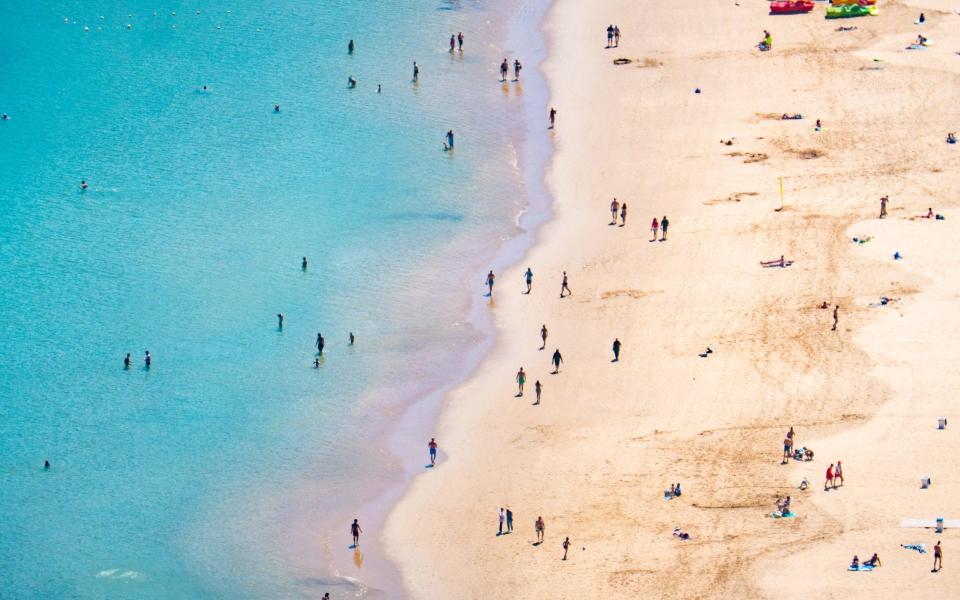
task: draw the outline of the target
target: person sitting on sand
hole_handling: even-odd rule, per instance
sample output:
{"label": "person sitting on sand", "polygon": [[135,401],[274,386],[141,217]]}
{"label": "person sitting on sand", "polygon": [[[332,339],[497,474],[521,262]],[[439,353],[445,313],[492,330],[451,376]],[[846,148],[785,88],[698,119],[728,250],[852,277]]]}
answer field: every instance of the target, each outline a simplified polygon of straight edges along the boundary
{"label": "person sitting on sand", "polygon": [[934,212],[933,214],[932,208],[928,208],[928,213],[920,217],[923,218],[930,219],[934,217]]}
{"label": "person sitting on sand", "polygon": [[682,540],[689,540],[690,536],[688,533],[684,532],[678,527],[676,527],[673,532],[674,536]]}
{"label": "person sitting on sand", "polygon": [[874,553],[869,560],[863,562],[863,564],[869,566],[873,567],[877,567],[882,566],[879,558],[877,553]]}
{"label": "person sitting on sand", "polygon": [[800,491],[804,491],[809,487],[809,483],[807,478],[803,478],[799,486]]}
{"label": "person sitting on sand", "polygon": [[793,264],[793,261],[789,261],[785,259],[784,255],[780,255],[782,256],[777,260],[769,261],[761,261],[760,265],[765,268],[770,267],[779,267],[784,268]]}
{"label": "person sitting on sand", "polygon": [[946,139],[947,143],[952,144],[956,144],[957,140],[954,132],[949,132]]}
{"label": "person sitting on sand", "polygon": [[858,569],[860,564],[859,558],[855,554],[851,562],[850,568],[854,570]]}
{"label": "person sitting on sand", "polygon": [[767,51],[772,49],[772,35],[768,31],[764,30],[764,36],[760,43],[758,44],[758,48],[762,51]]}
{"label": "person sitting on sand", "polygon": [[680,483],[676,483],[673,487],[674,491],[674,497],[680,497],[682,494],[681,487]]}
{"label": "person sitting on sand", "polygon": [[821,131],[822,126],[821,121],[820,119],[817,119],[815,125],[815,131]]}

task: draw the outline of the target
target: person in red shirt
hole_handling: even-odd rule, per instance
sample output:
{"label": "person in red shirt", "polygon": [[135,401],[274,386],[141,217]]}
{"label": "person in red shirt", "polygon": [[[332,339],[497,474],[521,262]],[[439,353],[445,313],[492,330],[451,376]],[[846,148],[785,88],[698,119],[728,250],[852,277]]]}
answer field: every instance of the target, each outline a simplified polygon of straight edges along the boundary
{"label": "person in red shirt", "polygon": [[833,470],[834,465],[831,463],[826,472],[826,478],[825,483],[824,490],[827,491],[829,487],[833,486],[834,479],[834,475]]}

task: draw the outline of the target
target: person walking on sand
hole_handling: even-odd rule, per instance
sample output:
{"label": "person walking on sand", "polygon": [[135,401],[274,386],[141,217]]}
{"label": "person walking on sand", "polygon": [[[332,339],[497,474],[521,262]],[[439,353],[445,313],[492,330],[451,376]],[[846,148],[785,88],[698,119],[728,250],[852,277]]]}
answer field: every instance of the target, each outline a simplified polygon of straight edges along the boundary
{"label": "person walking on sand", "polygon": [[615,338],[612,347],[614,358],[613,362],[619,362],[619,355],[621,347],[621,343],[618,338]]}
{"label": "person walking on sand", "polygon": [[627,214],[627,205],[628,204],[624,203],[621,206],[620,216],[621,218],[621,222],[620,227],[624,227],[625,225],[626,218]]}
{"label": "person walking on sand", "polygon": [[509,65],[508,61],[505,57],[500,66],[500,77],[501,75],[500,82],[506,81],[507,77],[507,74],[509,70]]}
{"label": "person walking on sand", "polygon": [[615,47],[619,47],[619,45],[621,34],[618,24],[617,26],[614,26],[614,43]]}
{"label": "person walking on sand", "polygon": [[351,525],[351,532],[353,539],[353,546],[357,548],[358,544],[360,535],[363,531],[358,522],[358,518],[357,520],[356,517]]}
{"label": "person walking on sand", "polygon": [[514,68],[514,81],[520,81],[520,74],[522,67],[522,65],[519,60],[515,59],[513,66]]}
{"label": "person walking on sand", "polygon": [[833,320],[832,331],[835,331],[837,327],[838,323],[838,315],[839,305],[835,305],[833,312]]}
{"label": "person walking on sand", "polygon": [[457,37],[458,45],[458,49],[461,53],[463,50],[464,35],[462,32],[458,32]]}
{"label": "person walking on sand", "polygon": [[841,462],[838,460],[835,467],[834,472],[834,488],[838,487],[837,486],[837,482],[839,479],[839,484],[842,488],[844,482],[843,479],[843,475]]}
{"label": "person walking on sand", "polygon": [[942,569],[942,553],[941,542],[942,541],[938,540],[934,547],[934,560],[932,572],[937,572]]}
{"label": "person walking on sand", "polygon": [[552,361],[554,368],[553,374],[559,373],[560,364],[563,362],[562,356],[560,353],[559,349],[556,349],[552,357]]}
{"label": "person walking on sand", "polygon": [[486,278],[486,284],[488,288],[488,296],[492,297],[492,290],[494,286],[495,276],[492,270],[490,270]]}
{"label": "person walking on sand", "polygon": [[566,537],[562,544],[563,550],[564,551],[563,555],[562,560],[567,560],[568,551],[571,544],[569,537]]}
{"label": "person walking on sand", "polygon": [[531,292],[533,275],[532,270],[528,267],[524,275],[526,283],[527,288],[525,293],[529,295]]}
{"label": "person walking on sand", "polygon": [[535,523],[535,530],[537,538],[537,544],[542,544],[544,540],[545,526],[542,516],[538,516],[538,517]]}
{"label": "person walking on sand", "polygon": [[568,277],[566,271],[563,271],[562,284],[560,297],[564,299],[565,295],[572,295],[572,291],[570,289],[568,285]]}
{"label": "person walking on sand", "polygon": [[435,465],[438,445],[434,438],[431,438],[430,442],[428,443],[429,453],[431,465]]}
{"label": "person walking on sand", "polygon": [[536,398],[535,405],[539,405],[542,391],[542,384],[538,379],[535,383],[535,392]]}
{"label": "person walking on sand", "polygon": [[620,204],[616,198],[614,198],[610,205],[611,219],[610,225],[616,225],[618,217],[619,207],[620,209]]}
{"label": "person walking on sand", "polygon": [[834,465],[831,463],[826,472],[826,478],[825,480],[824,491],[826,491],[833,485],[834,477],[833,471]]}
{"label": "person walking on sand", "polygon": [[512,533],[513,529],[513,514],[509,507],[506,510],[506,521],[507,533]]}
{"label": "person walking on sand", "polygon": [[526,378],[526,374],[521,366],[516,376],[516,380],[518,385],[518,392],[517,396],[522,398],[523,394],[523,390]]}
{"label": "person walking on sand", "polygon": [[548,335],[548,331],[546,326],[547,325],[543,324],[541,330],[542,345],[539,350],[544,350],[545,348],[546,343]]}
{"label": "person walking on sand", "polygon": [[322,356],[325,344],[325,340],[320,332],[318,333],[315,345],[318,351],[317,354],[320,356]]}
{"label": "person walking on sand", "polygon": [[607,48],[612,47],[614,34],[614,28],[612,24],[610,24],[607,29]]}
{"label": "person walking on sand", "polygon": [[413,81],[414,83],[418,83],[420,69],[416,61],[414,61],[413,64]]}
{"label": "person walking on sand", "polygon": [[498,514],[498,518],[499,526],[497,535],[499,536],[503,535],[503,529],[505,521],[505,513],[504,508],[501,507]]}
{"label": "person walking on sand", "polygon": [[667,235],[669,222],[665,214],[660,221],[661,237],[660,241],[667,241]]}
{"label": "person walking on sand", "polygon": [[649,241],[656,241],[657,239],[659,229],[659,225],[658,221],[656,217],[654,217],[651,223],[652,239]]}
{"label": "person walking on sand", "polygon": [[889,201],[888,196],[884,195],[886,196],[881,197],[880,202],[880,213],[879,218],[882,219],[886,218],[887,214],[887,205]]}
{"label": "person walking on sand", "polygon": [[783,445],[783,459],[781,464],[787,464],[789,459],[792,455],[792,450],[793,442],[792,438],[788,435],[784,440]]}
{"label": "person walking on sand", "polygon": [[555,108],[551,107],[549,114],[550,125],[549,128],[554,130],[556,116],[557,112]]}

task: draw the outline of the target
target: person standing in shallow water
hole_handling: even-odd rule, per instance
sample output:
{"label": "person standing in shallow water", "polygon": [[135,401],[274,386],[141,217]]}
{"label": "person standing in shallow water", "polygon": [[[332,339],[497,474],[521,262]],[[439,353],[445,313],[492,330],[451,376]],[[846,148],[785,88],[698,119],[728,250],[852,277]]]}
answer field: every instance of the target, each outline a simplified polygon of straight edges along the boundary
{"label": "person standing in shallow water", "polygon": [[541,330],[542,345],[540,349],[541,350],[545,349],[545,347],[548,335],[548,331],[546,326],[547,325],[543,324]]}
{"label": "person standing in shallow water", "polygon": [[283,328],[284,316],[281,312],[277,314],[278,322],[278,330],[282,331]]}
{"label": "person standing in shallow water", "polygon": [[149,350],[145,350],[145,357],[144,361],[146,369],[150,369],[152,360]]}
{"label": "person standing in shallow water", "polygon": [[413,81],[414,83],[418,83],[420,69],[416,61],[414,61],[413,64]]}
{"label": "person standing in shallow water", "polygon": [[303,271],[306,271],[308,266],[307,256],[306,258],[305,255],[302,259],[302,263],[301,267]]}
{"label": "person standing in shallow water", "polygon": [[515,59],[514,64],[514,81],[520,81],[520,73],[522,69],[522,65],[519,60]]}
{"label": "person standing in shallow water", "polygon": [[127,353],[124,359],[124,368],[125,370],[129,370],[131,366],[131,354]]}
{"label": "person standing in shallow water", "polygon": [[322,356],[324,347],[325,345],[325,341],[321,333],[318,333],[315,345],[318,351],[318,355]]}
{"label": "person standing in shallow water", "polygon": [[531,294],[533,274],[532,271],[529,266],[525,274],[525,279],[527,288],[525,294]]}
{"label": "person standing in shallow water", "polygon": [[549,114],[550,125],[549,127],[550,129],[554,129],[557,112],[555,108],[551,107]]}
{"label": "person standing in shallow water", "polygon": [[459,51],[462,52],[463,50],[464,35],[462,32],[458,32],[457,36],[458,46]]}
{"label": "person standing in shallow water", "polygon": [[349,335],[349,345],[352,346],[354,345],[355,341],[355,336],[353,332],[350,332]]}
{"label": "person standing in shallow water", "polygon": [[505,57],[502,63],[501,62],[500,71],[501,76],[500,81],[506,81],[509,69],[509,65],[508,61]]}
{"label": "person standing in shallow water", "polygon": [[492,297],[492,290],[494,286],[495,276],[492,270],[490,270],[486,278],[486,284],[488,288],[488,296]]}
{"label": "person standing in shallow water", "polygon": [[446,135],[448,148],[451,150],[454,148],[454,133],[452,129],[448,131]]}
{"label": "person standing in shallow water", "polygon": [[435,465],[438,445],[434,438],[432,438],[428,444],[431,465]]}
{"label": "person standing in shallow water", "polygon": [[355,49],[354,39],[350,39],[348,45],[348,54],[352,55]]}
{"label": "person standing in shallow water", "polygon": [[453,53],[455,49],[456,39],[455,35],[451,35],[449,42],[449,53]]}
{"label": "person standing in shallow water", "polygon": [[353,523],[351,525],[351,532],[353,539],[353,543],[354,547],[358,546],[359,538],[360,535],[363,531],[358,522],[358,519],[354,519]]}

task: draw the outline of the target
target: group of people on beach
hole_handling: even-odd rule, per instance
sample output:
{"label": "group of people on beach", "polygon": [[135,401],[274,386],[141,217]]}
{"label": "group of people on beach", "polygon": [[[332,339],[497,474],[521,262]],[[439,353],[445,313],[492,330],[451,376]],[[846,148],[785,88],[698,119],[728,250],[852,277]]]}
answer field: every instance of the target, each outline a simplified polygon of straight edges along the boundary
{"label": "group of people on beach", "polygon": [[606,30],[607,34],[607,48],[615,47],[619,47],[619,45],[621,34],[619,26],[617,25],[610,24]]}
{"label": "group of people on beach", "polygon": [[[507,58],[504,58],[500,66],[500,81],[504,83],[507,79],[510,67],[509,63]],[[523,67],[519,60],[515,59],[513,63],[514,76],[513,81],[517,83],[520,79],[520,73]]]}

